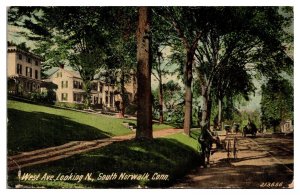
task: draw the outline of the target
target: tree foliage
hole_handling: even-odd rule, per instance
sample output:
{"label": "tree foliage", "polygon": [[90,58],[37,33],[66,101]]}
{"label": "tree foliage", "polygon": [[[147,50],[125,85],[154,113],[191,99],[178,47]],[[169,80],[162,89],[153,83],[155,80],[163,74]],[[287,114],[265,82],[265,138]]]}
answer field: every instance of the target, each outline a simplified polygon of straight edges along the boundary
{"label": "tree foliage", "polygon": [[109,31],[110,13],[110,9],[99,7],[20,7],[16,8],[11,8],[9,12],[9,21],[14,24],[31,30],[31,33],[27,34],[27,37],[32,40],[39,40],[39,48],[35,50],[46,59],[45,66],[57,66],[60,64],[66,64],[70,66],[75,70],[78,71],[83,81],[83,87],[85,91],[84,97],[86,106],[90,106],[90,99],[91,83],[97,70],[104,65],[105,59],[107,58],[106,51],[108,47],[108,40],[110,35]]}
{"label": "tree foliage", "polygon": [[254,87],[252,83],[252,75],[255,70],[264,75],[278,74],[286,67],[290,67],[291,65],[289,58],[282,46],[282,40],[284,32],[285,20],[280,14],[277,7],[253,7],[249,8],[237,7],[217,7],[211,9],[210,16],[214,15],[214,17],[209,17],[208,25],[201,37],[195,54],[196,58],[196,64],[195,68],[200,82],[203,101],[202,125],[209,123],[210,112],[212,101],[211,95],[215,95],[220,103],[225,96],[227,100],[231,100],[235,95],[242,94],[247,99],[249,93],[254,91]]}
{"label": "tree foliage", "polygon": [[269,79],[267,83],[262,86],[262,88],[261,113],[262,111],[261,119],[264,125],[268,127],[273,127],[274,131],[281,121],[287,120],[289,119],[293,119],[293,105],[294,107],[293,101],[294,97],[293,96],[293,87],[289,81],[285,79],[279,78],[274,79]]}

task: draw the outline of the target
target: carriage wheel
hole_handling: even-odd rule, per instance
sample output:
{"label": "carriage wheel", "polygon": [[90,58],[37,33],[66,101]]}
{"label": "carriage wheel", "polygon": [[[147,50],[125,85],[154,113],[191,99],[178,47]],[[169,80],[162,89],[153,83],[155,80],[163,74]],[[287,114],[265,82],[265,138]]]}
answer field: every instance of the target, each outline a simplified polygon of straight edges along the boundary
{"label": "carriage wheel", "polygon": [[234,138],[234,148],[233,146],[234,159],[237,159],[237,138]]}
{"label": "carriage wheel", "polygon": [[246,137],[246,133],[244,132],[242,133],[243,137]]}
{"label": "carriage wheel", "polygon": [[230,158],[230,155],[231,143],[229,139],[227,142],[227,158]]}

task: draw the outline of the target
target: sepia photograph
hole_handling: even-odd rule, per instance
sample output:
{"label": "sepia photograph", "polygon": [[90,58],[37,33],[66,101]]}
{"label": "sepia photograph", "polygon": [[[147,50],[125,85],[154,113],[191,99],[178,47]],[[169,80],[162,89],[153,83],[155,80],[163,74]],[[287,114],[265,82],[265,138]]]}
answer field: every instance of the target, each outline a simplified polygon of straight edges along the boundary
{"label": "sepia photograph", "polygon": [[6,160],[6,189],[201,189],[294,189],[294,6],[289,6],[49,6],[6,6],[6,114]]}

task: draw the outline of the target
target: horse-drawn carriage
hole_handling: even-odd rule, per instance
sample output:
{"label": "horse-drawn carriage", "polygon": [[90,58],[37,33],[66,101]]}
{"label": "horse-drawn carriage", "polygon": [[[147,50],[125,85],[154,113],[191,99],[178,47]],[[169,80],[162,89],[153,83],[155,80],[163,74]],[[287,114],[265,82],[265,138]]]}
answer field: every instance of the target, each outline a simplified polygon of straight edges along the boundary
{"label": "horse-drawn carriage", "polygon": [[[234,159],[238,159],[239,141],[248,134],[254,135],[255,137],[258,130],[255,125],[255,124],[250,121],[249,121],[247,125],[242,129],[242,136],[239,132],[239,124],[235,123],[231,126],[228,125],[224,125],[224,129],[226,133],[221,136],[218,135],[218,131],[211,131],[207,129],[203,131],[202,137],[200,136],[199,135],[198,141],[200,145],[201,149],[200,153],[201,159],[203,165],[206,166],[206,163],[209,164],[210,156],[211,155],[215,152],[219,150],[225,152],[226,152],[228,160],[229,159],[233,158]],[[212,147],[214,143],[215,147]]]}
{"label": "horse-drawn carriage", "polygon": [[248,122],[248,123],[243,129],[242,134],[245,138],[247,134],[251,134],[252,136],[256,136],[256,134],[258,130],[254,123],[250,122]]}

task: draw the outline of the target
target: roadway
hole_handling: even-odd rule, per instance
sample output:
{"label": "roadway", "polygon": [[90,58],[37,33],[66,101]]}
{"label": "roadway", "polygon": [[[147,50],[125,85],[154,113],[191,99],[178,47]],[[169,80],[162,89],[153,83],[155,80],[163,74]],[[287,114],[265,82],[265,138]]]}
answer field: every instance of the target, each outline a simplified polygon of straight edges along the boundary
{"label": "roadway", "polygon": [[211,156],[210,165],[208,168],[199,167],[193,171],[183,179],[178,181],[179,182],[172,187],[179,188],[251,188],[293,188],[294,168],[294,146],[293,137],[281,134],[280,135],[264,134],[259,134],[255,137],[251,137],[249,136],[245,138],[240,135],[236,135],[238,138],[238,149],[237,158],[234,160],[232,153],[228,159],[227,154],[224,150],[216,152]]}

